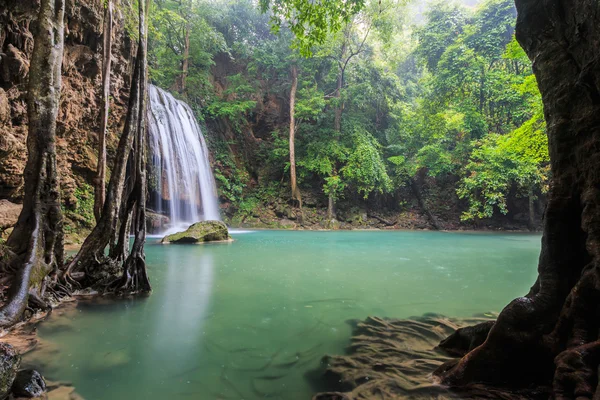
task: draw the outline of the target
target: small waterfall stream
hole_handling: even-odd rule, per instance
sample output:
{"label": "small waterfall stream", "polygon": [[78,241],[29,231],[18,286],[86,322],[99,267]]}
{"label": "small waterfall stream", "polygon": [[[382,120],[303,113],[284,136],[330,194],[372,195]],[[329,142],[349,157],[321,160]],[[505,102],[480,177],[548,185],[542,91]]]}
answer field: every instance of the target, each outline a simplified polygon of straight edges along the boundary
{"label": "small waterfall stream", "polygon": [[149,102],[148,125],[150,156],[150,207],[158,213],[167,215],[170,220],[167,233],[184,230],[193,223],[204,220],[220,220],[219,210],[215,182],[209,162],[209,154],[204,137],[190,107],[185,103],[176,99],[169,93],[155,86],[149,85]]}

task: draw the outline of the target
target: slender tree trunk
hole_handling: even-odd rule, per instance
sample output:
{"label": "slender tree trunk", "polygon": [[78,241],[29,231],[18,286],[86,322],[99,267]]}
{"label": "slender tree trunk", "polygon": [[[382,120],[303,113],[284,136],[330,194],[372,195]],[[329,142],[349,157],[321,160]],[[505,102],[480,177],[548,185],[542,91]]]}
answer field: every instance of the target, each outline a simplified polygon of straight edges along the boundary
{"label": "slender tree trunk", "polygon": [[516,299],[503,310],[483,342],[474,342],[464,348],[465,356],[456,363],[445,366],[436,373],[444,384],[464,388],[473,383],[485,383],[497,386],[550,388],[549,397],[556,399],[600,399],[598,368],[600,364],[599,316],[600,308],[600,172],[600,65],[598,59],[600,48],[600,10],[597,2],[557,0],[541,2],[534,0],[518,0],[517,38],[533,62],[534,70],[543,99],[548,132],[552,179],[544,221],[544,228],[537,280],[527,295]]}
{"label": "slender tree trunk", "polygon": [[338,103],[335,108],[334,123],[334,130],[337,132],[341,132],[341,122],[343,110],[343,106],[341,98],[341,92],[343,85],[343,70],[338,77],[336,89],[334,97],[337,99]]}
{"label": "slender tree trunk", "polygon": [[[341,133],[341,124],[343,109],[343,105],[341,99],[341,91],[343,86],[343,82],[344,70],[342,69],[338,77],[336,90],[334,98],[338,99],[338,103],[336,106],[334,113],[334,130],[339,136]],[[328,208],[327,215],[329,221],[336,218],[335,207],[335,199],[333,193],[329,193],[328,200]],[[334,175],[338,172],[334,171]]]}
{"label": "slender tree trunk", "polygon": [[104,19],[103,58],[103,73],[102,77],[103,81],[101,120],[101,128],[99,134],[98,160],[95,183],[94,214],[97,223],[100,218],[106,195],[106,146],[107,128],[109,109],[110,87],[110,83],[112,40],[112,30],[113,18],[112,1],[108,0],[105,8]]}
{"label": "slender tree trunk", "polygon": [[8,240],[8,244],[23,263],[15,278],[8,301],[0,310],[0,326],[5,327],[12,325],[18,321],[26,307],[29,295],[38,300],[43,296],[49,273],[53,274],[63,261],[62,215],[56,157],[56,120],[60,101],[61,83],[61,70],[64,40],[64,0],[41,0],[37,32],[34,39],[34,47],[30,66],[27,98],[28,112],[28,136],[27,140],[28,158],[24,174],[24,199],[23,208],[13,232]]}
{"label": "slender tree trunk", "polygon": [[290,163],[290,174],[292,197],[293,200],[297,201],[300,209],[300,220],[303,221],[303,214],[301,194],[297,184],[295,153],[295,133],[296,129],[295,114],[295,105],[298,80],[298,70],[296,65],[291,66],[292,83],[290,93],[290,124],[289,141]]}
{"label": "slender tree trunk", "polygon": [[186,88],[186,81],[189,69],[189,62],[190,40],[190,32],[191,28],[190,28],[189,21],[185,29],[184,46],[181,75],[180,76],[180,82],[179,87],[180,93],[184,92]]}
{"label": "slender tree trunk", "polygon": [[528,200],[529,222],[529,230],[534,231],[536,227],[535,220],[535,204],[534,202],[535,198],[533,188],[534,187],[530,187],[528,193]]}

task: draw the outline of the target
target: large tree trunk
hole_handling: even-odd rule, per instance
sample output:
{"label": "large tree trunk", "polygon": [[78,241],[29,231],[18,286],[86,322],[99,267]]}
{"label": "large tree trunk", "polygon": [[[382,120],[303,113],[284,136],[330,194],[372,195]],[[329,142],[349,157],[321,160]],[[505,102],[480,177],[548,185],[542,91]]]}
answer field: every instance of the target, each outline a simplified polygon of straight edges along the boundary
{"label": "large tree trunk", "polygon": [[97,223],[99,222],[106,195],[106,142],[110,92],[111,53],[112,47],[112,24],[113,18],[112,1],[108,0],[105,9],[104,17],[103,50],[103,72],[102,76],[103,82],[101,120],[101,127],[99,135],[98,161],[95,182],[94,215]]}
{"label": "large tree trunk", "polygon": [[24,174],[24,199],[23,208],[13,232],[8,240],[8,244],[23,263],[15,278],[8,301],[0,310],[0,326],[4,327],[12,325],[18,321],[27,305],[29,295],[38,300],[43,296],[48,274],[54,273],[63,260],[62,216],[56,158],[56,121],[60,99],[61,83],[61,71],[64,37],[64,0],[42,0],[41,2],[29,73],[27,101],[28,109],[28,136],[27,140],[28,158]]}
{"label": "large tree trunk", "polygon": [[146,123],[147,63],[146,59],[147,49],[147,30],[146,13],[150,0],[139,1],[139,7],[140,63],[140,72],[139,89],[141,105],[139,109],[138,123],[134,145],[133,187],[126,204],[126,220],[125,227],[129,226],[129,217],[133,215],[132,225],[134,232],[134,242],[130,253],[124,263],[122,278],[117,282],[116,288],[118,292],[131,294],[140,292],[147,293],[151,291],[151,287],[146,268],[144,247],[146,236],[146,194],[147,190],[146,169]]}
{"label": "large tree trunk", "polygon": [[437,372],[442,382],[452,386],[465,386],[477,381],[500,386],[529,386],[533,384],[550,386],[554,399],[596,399],[600,397],[598,371],[600,360],[599,321],[600,301],[600,60],[600,6],[597,1],[577,0],[518,0],[517,38],[531,59],[543,99],[548,132],[552,179],[544,223],[544,229],[537,281],[527,296],[516,299],[504,309],[483,343],[470,351],[455,365],[448,366]]}
{"label": "large tree trunk", "polygon": [[291,66],[292,83],[290,93],[290,126],[289,137],[290,177],[291,183],[292,199],[298,202],[301,214],[300,218],[302,219],[302,203],[301,194],[297,184],[295,153],[295,133],[296,129],[295,112],[295,105],[298,80],[298,70],[296,65]]}
{"label": "large tree trunk", "polygon": [[[114,248],[119,240],[119,232],[126,229],[127,220],[124,216],[122,207],[126,183],[127,167],[133,144],[139,128],[142,105],[142,96],[141,89],[145,90],[145,82],[142,87],[140,81],[144,79],[145,68],[140,65],[145,62],[145,47],[141,41],[146,39],[140,35],[137,53],[130,90],[125,126],[119,142],[101,217],[92,231],[88,236],[77,254],[71,261],[64,272],[65,279],[69,282],[71,277],[80,280],[87,274],[89,278],[106,264],[119,263],[123,261],[121,255],[114,257],[115,252],[111,251],[110,257],[105,257],[105,251],[108,245]],[[93,277],[91,280],[86,283],[93,284]],[[128,242],[123,241],[125,248]],[[72,274],[77,271],[77,275]]]}

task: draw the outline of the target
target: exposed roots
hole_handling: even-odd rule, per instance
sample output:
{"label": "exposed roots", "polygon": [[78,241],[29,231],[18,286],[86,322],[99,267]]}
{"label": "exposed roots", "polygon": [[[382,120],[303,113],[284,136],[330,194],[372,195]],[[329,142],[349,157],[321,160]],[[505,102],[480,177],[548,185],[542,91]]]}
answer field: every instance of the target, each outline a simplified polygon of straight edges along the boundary
{"label": "exposed roots", "polygon": [[[371,317],[357,326],[349,349],[352,354],[345,356],[326,356],[322,364],[327,366],[321,378],[333,391],[315,395],[314,400],[401,399],[548,399],[549,388],[510,390],[495,388],[476,383],[454,390],[440,384],[432,375],[432,371],[457,363],[455,359],[438,345],[440,341],[455,354],[468,351],[470,347],[477,344],[493,323],[489,318],[451,319],[436,315],[428,315],[424,317],[407,320],[390,320]],[[459,328],[475,322],[475,327]]]}

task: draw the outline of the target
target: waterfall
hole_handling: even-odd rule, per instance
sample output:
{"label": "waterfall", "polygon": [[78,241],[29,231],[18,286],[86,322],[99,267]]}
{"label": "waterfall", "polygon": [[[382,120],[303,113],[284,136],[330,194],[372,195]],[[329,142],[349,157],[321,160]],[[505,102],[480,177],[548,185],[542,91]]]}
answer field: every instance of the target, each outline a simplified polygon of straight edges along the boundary
{"label": "waterfall", "polygon": [[184,230],[193,223],[204,220],[220,220],[216,186],[209,162],[209,154],[204,137],[190,107],[185,103],[176,99],[169,93],[150,84],[149,89],[149,102],[148,125],[150,156],[149,184],[150,190],[149,207],[161,214],[166,214],[169,218],[169,232]]}

